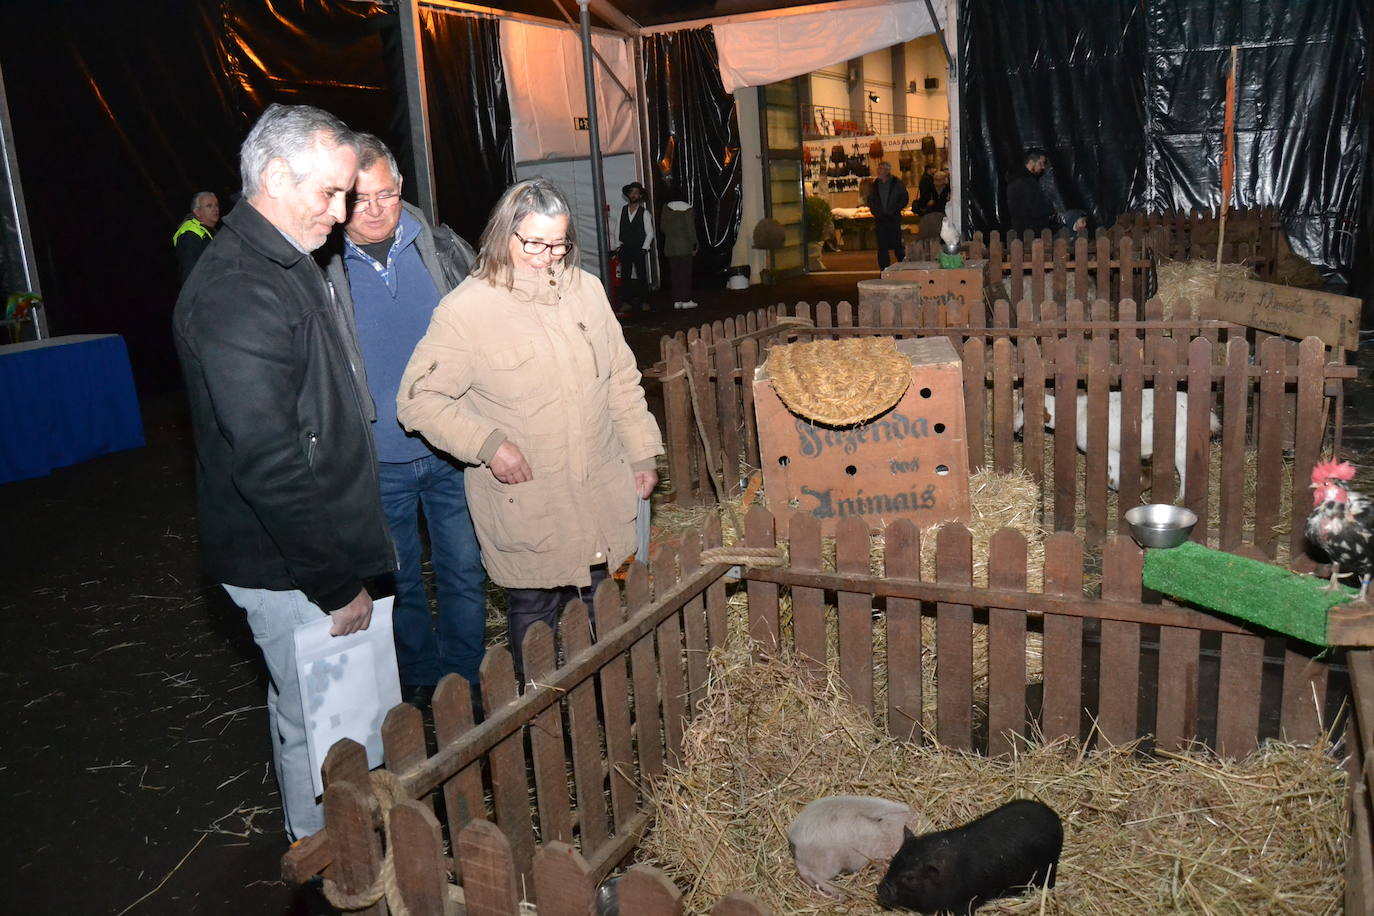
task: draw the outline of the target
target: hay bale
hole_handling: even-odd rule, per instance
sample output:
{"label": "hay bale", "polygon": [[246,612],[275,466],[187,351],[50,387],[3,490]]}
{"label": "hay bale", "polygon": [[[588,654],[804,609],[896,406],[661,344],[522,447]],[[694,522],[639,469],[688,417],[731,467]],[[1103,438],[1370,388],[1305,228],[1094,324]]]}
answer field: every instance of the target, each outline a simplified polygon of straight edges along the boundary
{"label": "hay bale", "polygon": [[980,913],[1122,914],[1129,913],[1338,913],[1342,897],[1344,771],[1327,747],[1308,748],[1272,743],[1243,762],[1222,761],[1201,750],[1146,759],[1133,745],[1090,751],[1068,741],[1022,746],[1013,757],[995,759],[897,742],[847,701],[836,671],[818,680],[783,659],[752,666],[744,649],[713,653],[711,677],[702,711],[685,736],[682,764],[649,789],[655,819],[639,853],[669,873],[685,892],[685,913],[704,913],[729,890],[758,894],[775,912],[800,915],[880,913],[873,893],[885,863],[837,880],[852,899],[834,902],[802,886],[790,858],[786,830],[807,802],[827,794],[872,794],[908,803],[940,829],[956,826],[1014,797],[1036,797],[1059,812],[1066,830],[1057,888],[1046,895],[995,902]]}
{"label": "hay bale", "polygon": [[[1180,318],[1199,319],[1197,302],[1213,299],[1215,284],[1218,278],[1223,277],[1234,279],[1256,279],[1257,275],[1249,265],[1224,263],[1219,266],[1213,261],[1201,260],[1178,260],[1160,259],[1156,266],[1157,290],[1156,297],[1163,303],[1165,320],[1172,320],[1176,315]],[[1182,302],[1189,303],[1189,312],[1185,315],[1182,310]]]}

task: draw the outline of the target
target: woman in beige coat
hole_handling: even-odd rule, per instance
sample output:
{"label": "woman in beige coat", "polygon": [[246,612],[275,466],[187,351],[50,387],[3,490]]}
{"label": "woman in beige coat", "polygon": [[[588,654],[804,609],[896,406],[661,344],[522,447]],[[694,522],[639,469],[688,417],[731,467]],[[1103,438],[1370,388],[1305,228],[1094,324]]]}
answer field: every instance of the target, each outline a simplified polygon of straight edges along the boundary
{"label": "woman in beige coat", "polygon": [[470,276],[442,300],[405,370],[396,403],[401,424],[422,435],[434,446],[471,465],[465,472],[465,489],[488,576],[508,590],[510,644],[518,673],[522,671],[522,640],[528,627],[540,619],[555,628],[561,608],[576,596],[589,601],[595,585],[634,551],[638,501],[656,486],[655,456],[663,452],[661,433],[645,402],[638,370],[600,282],[576,267],[577,249],[566,199],[552,183],[536,177],[509,187],[492,213]]}

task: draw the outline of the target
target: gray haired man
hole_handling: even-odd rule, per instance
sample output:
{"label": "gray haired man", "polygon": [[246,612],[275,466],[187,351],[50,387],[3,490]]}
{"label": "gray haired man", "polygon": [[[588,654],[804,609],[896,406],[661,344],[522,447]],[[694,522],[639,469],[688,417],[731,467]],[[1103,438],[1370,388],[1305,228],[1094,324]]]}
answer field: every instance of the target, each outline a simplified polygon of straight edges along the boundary
{"label": "gray haired man", "polygon": [[333,115],[312,107],[271,105],[240,147],[244,203],[232,210],[179,297],[174,314],[174,336],[185,377],[197,454],[197,488],[200,537],[207,572],[244,611],[269,671],[268,715],[288,837],[296,840],[319,830],[324,819],[313,792],[294,649],[293,628],[328,612],[336,637],[368,627],[373,603],[362,581],[393,571],[395,555],[380,502],[365,383],[347,355],[357,348],[312,254],[346,216],[346,198],[356,179],[358,150],[355,135]]}

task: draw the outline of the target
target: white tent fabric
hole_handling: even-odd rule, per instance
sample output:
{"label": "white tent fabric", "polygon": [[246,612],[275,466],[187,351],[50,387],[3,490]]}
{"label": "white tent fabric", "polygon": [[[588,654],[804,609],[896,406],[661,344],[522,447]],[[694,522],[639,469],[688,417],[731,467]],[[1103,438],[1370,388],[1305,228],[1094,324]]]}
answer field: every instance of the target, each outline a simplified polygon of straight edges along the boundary
{"label": "white tent fabric", "polygon": [[909,0],[897,3],[713,25],[724,91],[733,92],[740,88],[764,85],[799,75],[935,32],[940,23],[933,23],[923,0]]}
{"label": "white tent fabric", "polygon": [[[576,129],[576,119],[588,117],[580,35],[572,30],[504,20],[500,24],[501,51],[512,120],[515,162],[566,157],[587,157],[590,153],[589,131]],[[593,59],[602,154],[634,152],[637,147],[637,120],[635,104],[607,77],[600,61]],[[622,84],[634,91],[634,68],[628,41],[593,33],[593,46],[609,64]]]}

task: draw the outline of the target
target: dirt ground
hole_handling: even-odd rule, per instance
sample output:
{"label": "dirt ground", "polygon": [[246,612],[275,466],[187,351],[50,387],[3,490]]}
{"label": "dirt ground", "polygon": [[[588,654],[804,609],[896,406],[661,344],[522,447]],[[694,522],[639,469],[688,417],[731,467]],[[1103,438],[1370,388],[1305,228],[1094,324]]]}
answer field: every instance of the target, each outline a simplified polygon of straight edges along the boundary
{"label": "dirt ground", "polygon": [[[285,886],[277,876],[286,844],[270,761],[263,668],[241,611],[199,571],[196,541],[192,443],[183,396],[173,393],[143,399],[146,447],[102,457],[43,477],[0,486],[0,529],[7,552],[0,595],[0,708],[0,775],[11,797],[0,823],[8,864],[0,908],[12,913],[193,914],[304,914],[333,912],[313,892]],[[626,319],[626,332],[641,366],[653,364],[661,334],[781,301],[856,300],[856,282],[876,272],[872,252],[843,256],[839,267],[870,272],[824,274],[745,291],[701,291],[698,309],[675,312],[659,293],[653,311]]]}
{"label": "dirt ground", "polygon": [[[143,400],[147,447],[100,458],[44,477],[0,486],[0,529],[7,552],[0,595],[0,734],[4,734],[0,773],[10,796],[0,828],[6,847],[5,911],[18,913],[191,914],[304,914],[332,912],[313,892],[287,887],[278,878],[279,860],[286,847],[269,755],[263,669],[241,612],[199,571],[196,544],[192,446],[183,397],[175,393]],[[627,335],[642,367],[655,361],[661,334],[777,302],[856,300],[857,280],[876,275],[872,251],[825,256],[833,272],[746,291],[702,291],[696,311],[673,311],[658,294],[655,311],[627,319]],[[1366,372],[1353,391],[1346,438],[1368,449],[1374,406]]]}

